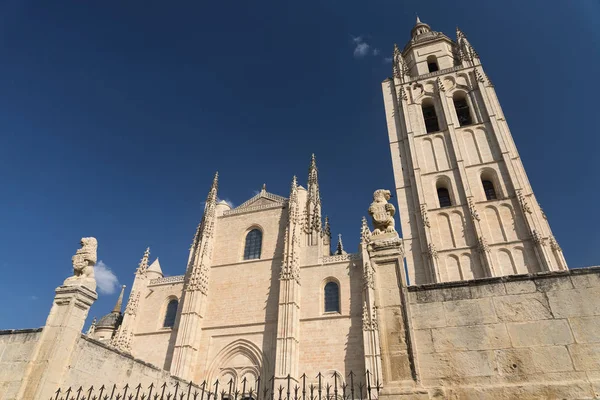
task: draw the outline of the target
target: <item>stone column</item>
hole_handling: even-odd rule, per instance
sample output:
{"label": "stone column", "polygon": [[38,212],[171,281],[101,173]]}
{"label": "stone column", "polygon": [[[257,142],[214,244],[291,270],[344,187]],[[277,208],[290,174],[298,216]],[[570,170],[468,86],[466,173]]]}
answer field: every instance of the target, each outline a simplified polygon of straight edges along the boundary
{"label": "stone column", "polygon": [[59,388],[71,362],[71,358],[80,337],[89,309],[97,298],[95,291],[85,286],[65,286],[57,287],[54,302],[38,343],[32,360],[29,366],[18,398],[27,399],[48,399]]}
{"label": "stone column", "polygon": [[32,358],[24,375],[23,384],[19,391],[18,399],[48,399],[60,386],[71,362],[73,353],[82,334],[82,330],[90,308],[97,298],[96,285],[93,268],[96,261],[97,242],[95,238],[83,238],[81,242],[82,246],[73,257],[73,263],[74,275],[66,279],[63,285],[57,288],[53,304]]}

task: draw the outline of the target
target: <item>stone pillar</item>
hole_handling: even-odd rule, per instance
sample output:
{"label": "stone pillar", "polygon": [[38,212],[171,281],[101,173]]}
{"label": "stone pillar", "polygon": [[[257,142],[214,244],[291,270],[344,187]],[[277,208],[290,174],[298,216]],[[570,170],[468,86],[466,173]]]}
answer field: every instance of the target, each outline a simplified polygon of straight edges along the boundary
{"label": "stone pillar", "polygon": [[59,388],[71,362],[72,355],[81,336],[83,327],[88,314],[89,309],[97,298],[95,290],[85,285],[65,285],[57,288],[54,302],[39,340],[32,360],[26,372],[24,382],[19,393],[18,399],[49,399],[55,391]]}
{"label": "stone pillar", "polygon": [[370,259],[375,272],[376,301],[375,305],[379,321],[379,339],[381,346],[381,358],[383,373],[384,388],[391,386],[412,387],[416,378],[416,369],[411,351],[411,333],[409,327],[410,320],[408,315],[406,285],[406,276],[404,268],[404,252],[401,240],[395,232],[372,236],[368,247]]}

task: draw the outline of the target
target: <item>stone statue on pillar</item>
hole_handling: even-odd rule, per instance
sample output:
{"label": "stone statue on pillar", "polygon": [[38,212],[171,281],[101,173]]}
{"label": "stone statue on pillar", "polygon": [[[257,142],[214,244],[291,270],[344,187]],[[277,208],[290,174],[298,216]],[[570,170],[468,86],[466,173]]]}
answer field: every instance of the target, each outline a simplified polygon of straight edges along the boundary
{"label": "stone statue on pillar", "polygon": [[97,259],[97,248],[98,246],[96,238],[92,237],[85,237],[80,240],[81,248],[77,250],[75,254],[72,258],[73,270],[73,275],[64,281],[64,286],[72,286],[77,285],[86,286],[95,292],[96,286],[96,282],[94,274],[94,269]]}
{"label": "stone statue on pillar", "polygon": [[391,191],[383,189],[377,189],[373,195],[373,201],[368,210],[372,220],[374,230],[371,234],[376,235],[387,233],[396,233],[394,217],[396,211],[394,205],[387,202],[391,197]]}

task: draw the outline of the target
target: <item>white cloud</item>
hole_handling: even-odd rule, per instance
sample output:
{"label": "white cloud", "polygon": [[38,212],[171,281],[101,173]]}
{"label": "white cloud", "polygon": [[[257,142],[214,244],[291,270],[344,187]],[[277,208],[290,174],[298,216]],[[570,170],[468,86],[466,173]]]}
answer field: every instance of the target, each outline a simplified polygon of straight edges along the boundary
{"label": "white cloud", "polygon": [[95,265],[95,269],[94,271],[98,289],[99,292],[105,294],[111,294],[115,293],[119,285],[118,279],[108,266],[101,260]]}
{"label": "white cloud", "polygon": [[373,55],[376,56],[378,56],[380,54],[380,50],[376,48],[373,50]]}
{"label": "white cloud", "polygon": [[393,57],[385,57],[383,61],[385,62],[383,63],[391,63],[393,61]]}
{"label": "white cloud", "polygon": [[364,42],[359,42],[361,43],[356,43],[356,45],[354,49],[353,54],[355,58],[360,58],[364,57],[369,54],[370,45]]}
{"label": "white cloud", "polygon": [[29,298],[30,300],[34,300],[32,301],[38,300],[38,297],[34,295],[30,295]]}

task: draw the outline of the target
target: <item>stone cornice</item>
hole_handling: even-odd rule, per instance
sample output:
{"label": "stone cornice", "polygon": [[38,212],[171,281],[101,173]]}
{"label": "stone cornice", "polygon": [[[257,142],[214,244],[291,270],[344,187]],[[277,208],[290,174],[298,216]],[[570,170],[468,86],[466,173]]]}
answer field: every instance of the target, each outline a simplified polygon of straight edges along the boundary
{"label": "stone cornice", "polygon": [[287,199],[285,203],[278,203],[263,205],[248,207],[241,208],[241,206],[237,208],[230,210],[225,211],[220,218],[247,213],[267,210],[280,208],[284,208],[287,203]]}

